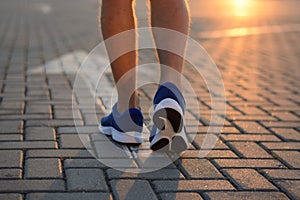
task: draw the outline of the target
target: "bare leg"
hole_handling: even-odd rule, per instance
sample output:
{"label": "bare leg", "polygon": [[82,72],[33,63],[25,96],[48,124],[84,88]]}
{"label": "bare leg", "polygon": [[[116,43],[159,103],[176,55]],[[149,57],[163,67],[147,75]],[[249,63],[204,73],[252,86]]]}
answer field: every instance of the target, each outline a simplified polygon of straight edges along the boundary
{"label": "bare leg", "polygon": [[[114,79],[116,84],[117,82],[118,100],[117,105],[119,113],[121,113],[130,107],[131,108],[139,107],[139,102],[138,98],[137,91],[135,91],[136,85],[136,71],[132,70],[132,73],[127,73],[128,71],[132,69],[136,66],[137,60],[137,51],[132,51],[123,55],[111,63],[112,71]],[[135,17],[132,5],[132,0],[102,0],[101,19],[101,25],[103,37],[105,39],[124,31],[130,30],[135,28]],[[109,57],[112,58],[120,48],[126,47],[130,46],[131,49],[135,49],[136,41],[134,31],[132,31],[121,41],[117,41],[106,43],[106,47]],[[121,78],[127,72],[126,79]]]}
{"label": "bare leg", "polygon": [[[151,0],[151,23],[152,27],[156,27],[165,28],[177,31],[185,34],[189,34],[189,22],[190,24],[188,5],[185,0]],[[161,67],[161,76],[160,81],[161,83],[168,82],[172,82],[176,84],[181,88],[180,75],[183,69],[183,65],[184,59],[176,54],[161,50],[158,49],[157,51],[160,63],[169,67],[174,70],[170,70],[167,68]],[[175,43],[177,48],[182,50],[182,56],[185,50],[186,44],[186,40],[179,41],[171,35],[160,34],[159,32],[153,31],[154,38],[157,45],[158,45],[158,42],[164,42],[168,47],[168,44],[171,50]]]}

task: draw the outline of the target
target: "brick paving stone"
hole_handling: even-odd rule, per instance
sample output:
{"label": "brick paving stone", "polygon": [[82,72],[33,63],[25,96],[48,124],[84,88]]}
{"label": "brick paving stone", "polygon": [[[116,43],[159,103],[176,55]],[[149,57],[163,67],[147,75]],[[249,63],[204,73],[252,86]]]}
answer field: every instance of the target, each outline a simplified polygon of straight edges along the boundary
{"label": "brick paving stone", "polygon": [[14,150],[1,150],[0,153],[0,166],[1,168],[6,167],[22,167],[23,154],[22,151]]}
{"label": "brick paving stone", "polygon": [[186,171],[189,177],[192,178],[212,178],[216,179],[220,178],[224,178],[221,174],[208,160],[204,159],[182,159],[181,162],[181,167],[183,168],[182,170]]}
{"label": "brick paving stone", "polygon": [[58,191],[64,191],[65,189],[65,185],[63,180],[54,179],[52,180],[0,180],[0,192],[21,192],[40,191],[49,191],[53,192]]}
{"label": "brick paving stone", "polygon": [[273,157],[269,154],[261,147],[256,143],[254,142],[230,142],[227,144],[229,144],[242,156],[240,157],[249,158],[271,158]]}
{"label": "brick paving stone", "polygon": [[17,133],[22,133],[23,122],[19,120],[15,121],[0,121],[0,134]]}
{"label": "brick paving stone", "polygon": [[285,140],[290,141],[300,141],[300,132],[294,129],[290,128],[273,128],[270,130],[274,131],[274,132]]}
{"label": "brick paving stone", "polygon": [[277,160],[273,159],[214,159],[215,162],[222,168],[263,168],[286,168],[282,163]]}
{"label": "brick paving stone", "polygon": [[283,193],[279,192],[273,192],[267,191],[269,192],[265,192],[259,191],[261,192],[245,191],[232,192],[230,191],[221,191],[219,192],[205,192],[204,195],[207,199],[216,200],[239,200],[243,199],[244,200],[263,199],[282,200],[286,200],[290,199]]}
{"label": "brick paving stone", "polygon": [[234,121],[235,124],[246,133],[270,133],[270,132],[259,124],[255,122],[245,121]]}
{"label": "brick paving stone", "polygon": [[275,181],[275,184],[278,186],[284,191],[288,194],[288,196],[292,197],[294,199],[300,199],[300,180],[281,180],[279,181]]}
{"label": "brick paving stone", "polygon": [[[196,146],[199,150],[200,149],[203,143],[206,136],[206,134],[197,134],[195,135],[189,134],[190,138],[194,139],[193,140],[193,144],[194,142]],[[212,148],[217,149],[229,149],[227,145],[221,140],[217,140],[217,141],[214,147]]]}
{"label": "brick paving stone", "polygon": [[237,115],[233,115],[229,117],[227,116],[229,119],[235,121],[235,120],[240,121],[276,121],[277,119],[269,115],[239,115],[235,116]]}
{"label": "brick paving stone", "polygon": [[300,181],[300,170],[296,170],[282,169],[265,169],[267,170],[262,170],[263,173],[271,179],[275,179],[273,180],[280,179],[299,179]]}
{"label": "brick paving stone", "polygon": [[223,170],[230,178],[232,182],[233,182],[237,185],[239,189],[244,190],[256,190],[265,189],[274,190],[277,188],[273,185],[266,179],[256,171],[253,169],[225,169],[227,170]]}
{"label": "brick paving stone", "polygon": [[153,200],[157,200],[157,198],[148,181],[144,180],[132,180],[120,179],[118,180],[113,180],[110,182],[113,194],[116,200],[130,199],[134,199]]}
{"label": "brick paving stone", "polygon": [[61,164],[59,159],[51,158],[47,158],[49,159],[27,159],[25,162],[25,177],[28,178],[63,178]]}
{"label": "brick paving stone", "polygon": [[0,169],[0,179],[16,179],[21,178],[22,174],[22,171],[19,169]]}
{"label": "brick paving stone", "polygon": [[166,192],[187,191],[193,191],[214,190],[235,190],[235,189],[231,184],[231,183],[226,180],[177,180],[179,181],[173,180],[158,180],[152,182],[156,191],[159,192]]}
{"label": "brick paving stone", "polygon": [[271,150],[300,150],[300,142],[263,142],[262,145]]}
{"label": "brick paving stone", "polygon": [[283,121],[299,121],[299,117],[298,117],[295,115],[289,112],[272,112],[272,115],[278,118]]}
{"label": "brick paving stone", "polygon": [[112,196],[108,193],[104,193],[88,192],[74,192],[70,193],[31,193],[27,194],[26,199],[31,200],[74,200],[80,200],[84,199],[89,200],[112,200]]}
{"label": "brick paving stone", "polygon": [[18,141],[16,142],[0,142],[0,149],[53,149],[57,148],[57,143],[54,141]]}
{"label": "brick paving stone", "polygon": [[103,171],[99,169],[67,169],[66,171],[67,185],[68,191],[108,191],[108,189],[104,176]]}
{"label": "brick paving stone", "polygon": [[274,128],[272,127],[277,127],[282,128],[280,127],[291,128],[297,128],[297,127],[299,128],[300,127],[300,123],[298,122],[293,122],[279,121],[273,122],[275,121],[272,121],[268,122],[262,122],[263,125],[267,127]]}
{"label": "brick paving stone", "polygon": [[171,200],[169,199],[174,200],[202,200],[202,197],[197,193],[160,193],[160,196],[162,200]]}
{"label": "brick paving stone", "polygon": [[144,173],[139,173],[141,174],[136,173],[122,172],[118,170],[112,169],[108,169],[107,172],[108,178],[113,179],[130,178],[147,179],[151,180],[152,179],[183,179],[184,177],[178,169],[167,169],[163,168],[156,171]]}
{"label": "brick paving stone", "polygon": [[280,139],[273,135],[268,134],[264,135],[254,134],[230,134],[226,135],[221,135],[221,139],[222,138],[226,141],[255,141],[259,142],[264,141],[280,141]]}
{"label": "brick paving stone", "polygon": [[53,128],[47,127],[27,127],[25,131],[25,136],[26,140],[55,140],[55,130]]}
{"label": "brick paving stone", "polygon": [[267,115],[265,114],[267,113],[262,110],[256,107],[250,106],[252,107],[248,106],[243,106],[245,107],[238,107],[239,110],[248,115]]}
{"label": "brick paving stone", "polygon": [[71,150],[66,149],[64,150],[59,149],[55,150],[50,150],[28,150],[26,156],[28,158],[93,158],[93,156],[86,150],[77,149]]}
{"label": "brick paving stone", "polygon": [[203,157],[202,155],[206,155],[204,157],[207,158],[237,158],[237,155],[231,150],[217,150],[213,149],[211,150],[192,150],[186,151],[181,154],[181,158],[196,158]]}
{"label": "brick paving stone", "polygon": [[284,160],[287,164],[293,168],[300,168],[300,152],[296,151],[273,151],[273,153],[275,153],[280,159]]}
{"label": "brick paving stone", "polygon": [[0,194],[0,199],[7,200],[22,200],[23,198],[21,194],[15,194],[8,193],[4,194]]}

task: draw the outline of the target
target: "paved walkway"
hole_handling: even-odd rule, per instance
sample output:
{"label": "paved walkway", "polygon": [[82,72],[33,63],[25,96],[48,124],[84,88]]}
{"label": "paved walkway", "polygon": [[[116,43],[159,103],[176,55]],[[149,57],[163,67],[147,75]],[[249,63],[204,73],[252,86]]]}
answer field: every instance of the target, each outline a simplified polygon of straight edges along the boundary
{"label": "paved walkway", "polygon": [[[175,162],[155,172],[137,174],[115,170],[97,161],[78,137],[84,137],[92,150],[95,146],[103,149],[94,149],[105,163],[119,169],[125,166],[135,169],[144,167],[145,162],[137,154],[142,151],[145,155],[152,155],[147,142],[140,146],[121,146],[118,152],[104,151],[109,144],[108,139],[98,134],[93,112],[87,104],[91,85],[82,85],[82,94],[76,97],[75,115],[72,111],[72,91],[76,71],[88,53],[99,41],[100,35],[97,26],[97,0],[64,0],[26,1],[12,0],[0,4],[0,109],[0,199],[10,200],[88,199],[181,199],[300,199],[300,100],[299,61],[300,49],[299,14],[294,11],[300,3],[296,1],[263,1],[268,8],[274,8],[274,14],[270,11],[251,17],[233,17],[218,11],[207,1],[191,1],[192,26],[191,35],[201,43],[213,58],[221,71],[226,88],[227,110],[225,125],[219,140],[213,150],[204,158],[199,158],[200,149],[209,124],[211,108],[210,97],[204,82],[195,78],[194,72],[187,67],[184,73],[197,89],[197,101],[200,107],[200,115],[195,111],[196,107],[188,106],[187,114],[189,135],[194,138],[189,149]],[[106,72],[103,86],[96,91],[96,105],[98,119],[105,113],[109,102],[108,95],[113,87],[111,74]],[[141,88],[141,95],[143,110],[147,115],[155,87],[150,86]],[[150,50],[143,50],[140,55],[141,63],[149,63],[154,57]],[[143,2],[138,2],[138,7],[143,8],[137,13],[142,25],[146,24]],[[145,129],[147,133],[149,118],[146,114]],[[202,8],[206,8],[202,15],[198,10]],[[118,153],[118,160],[110,153]],[[165,157],[149,163],[161,162]],[[281,7],[285,12],[276,12]],[[74,122],[78,125],[77,131]]]}

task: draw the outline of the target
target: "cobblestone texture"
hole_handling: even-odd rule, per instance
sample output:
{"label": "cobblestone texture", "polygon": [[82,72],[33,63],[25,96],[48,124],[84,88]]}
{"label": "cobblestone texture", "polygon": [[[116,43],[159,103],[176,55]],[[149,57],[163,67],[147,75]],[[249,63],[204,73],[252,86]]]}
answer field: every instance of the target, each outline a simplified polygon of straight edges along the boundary
{"label": "cobblestone texture", "polygon": [[[77,0],[57,0],[31,1],[12,0],[0,2],[0,199],[10,200],[119,199],[157,199],[161,200],[204,199],[300,199],[300,111],[299,80],[300,28],[299,1],[253,1],[259,7],[251,15],[239,16],[238,8],[232,8],[227,1],[190,1],[191,15],[191,36],[205,48],[219,68],[225,85],[227,112],[219,140],[211,151],[206,148],[202,149],[211,116],[211,97],[204,81],[196,75],[195,70],[187,64],[184,74],[195,89],[196,98],[187,93],[187,99],[193,103],[187,105],[187,128],[190,138],[194,138],[189,148],[178,160],[157,171],[139,174],[121,171],[123,169],[154,168],[158,163],[167,163],[172,156],[150,158],[142,157],[139,153],[151,154],[148,140],[139,146],[123,145],[113,148],[109,138],[98,133],[97,123],[107,110],[111,100],[110,95],[113,88],[113,79],[111,73],[105,73],[104,84],[97,88],[95,96],[96,104],[90,102],[92,79],[97,73],[97,64],[88,81],[80,86],[81,95],[74,96],[75,107],[72,107],[72,91],[77,69],[86,56],[101,40],[98,28],[98,0],[81,1]],[[151,86],[140,87],[142,110],[145,115],[145,132],[148,133],[150,116],[149,108],[156,88]],[[137,1],[139,26],[147,26],[145,1]],[[140,64],[155,62],[155,56],[151,50],[142,50],[139,55]],[[158,75],[149,71],[140,78]],[[209,153],[203,158],[198,157],[204,153]],[[261,11],[265,6],[271,9]],[[96,110],[97,120],[93,111]]]}

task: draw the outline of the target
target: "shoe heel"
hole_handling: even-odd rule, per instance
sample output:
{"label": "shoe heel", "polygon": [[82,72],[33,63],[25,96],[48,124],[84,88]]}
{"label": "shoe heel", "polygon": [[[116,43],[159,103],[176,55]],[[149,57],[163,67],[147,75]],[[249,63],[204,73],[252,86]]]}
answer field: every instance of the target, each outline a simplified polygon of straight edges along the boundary
{"label": "shoe heel", "polygon": [[180,106],[175,100],[171,99],[166,99],[162,101],[155,107],[153,118],[153,123],[155,124],[157,128],[161,130],[165,130],[167,120],[168,120],[172,127],[175,133],[177,133],[181,132],[184,125],[183,111],[182,110]]}

